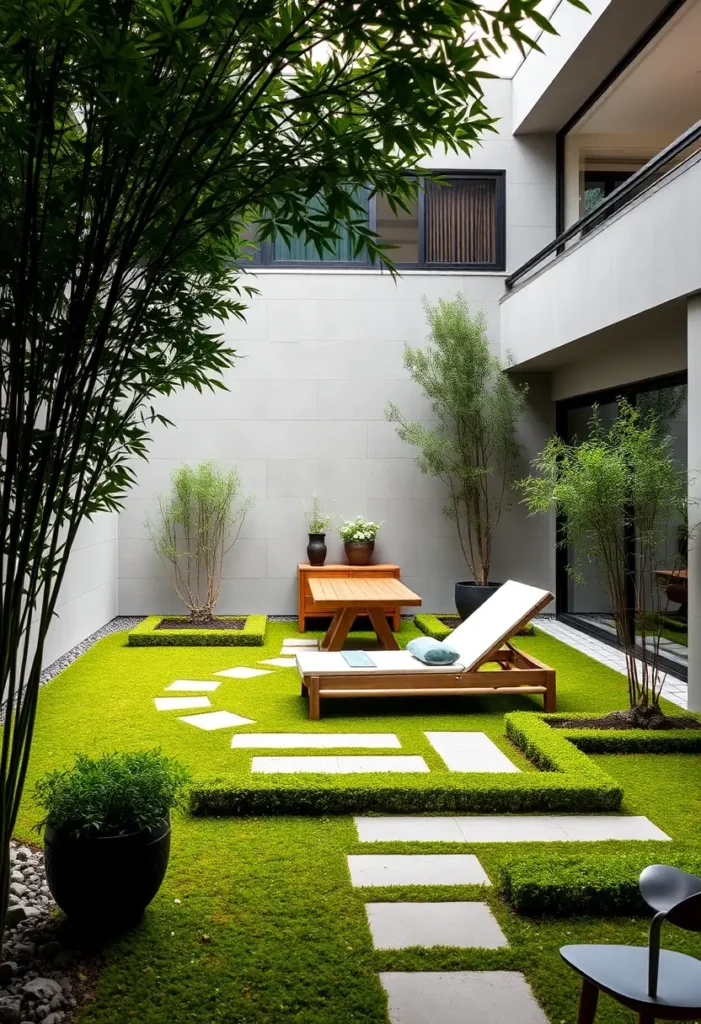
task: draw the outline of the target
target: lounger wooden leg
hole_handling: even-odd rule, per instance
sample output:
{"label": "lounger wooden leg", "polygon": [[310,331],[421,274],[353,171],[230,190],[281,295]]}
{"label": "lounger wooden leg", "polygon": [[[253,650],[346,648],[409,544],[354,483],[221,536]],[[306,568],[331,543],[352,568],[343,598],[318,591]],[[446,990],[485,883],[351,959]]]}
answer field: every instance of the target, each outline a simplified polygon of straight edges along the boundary
{"label": "lounger wooden leg", "polygon": [[301,696],[306,698],[307,696],[308,698],[308,688],[304,680],[302,680],[301,685]]}
{"label": "lounger wooden leg", "polygon": [[556,672],[548,672],[545,680],[546,690],[544,697],[544,711],[547,713],[555,713],[557,708],[556,691]]}
{"label": "lounger wooden leg", "polygon": [[395,639],[389,627],[385,611],[379,609],[369,609],[368,613],[371,623],[379,641],[386,650],[398,650],[399,646]]}
{"label": "lounger wooden leg", "polygon": [[584,978],[583,982],[578,1011],[577,1024],[592,1024],[595,1020],[599,994],[599,990],[593,984]]}
{"label": "lounger wooden leg", "polygon": [[318,720],[320,717],[320,701],[319,690],[320,682],[319,677],[311,677],[308,688],[309,698],[309,718],[312,720]]}

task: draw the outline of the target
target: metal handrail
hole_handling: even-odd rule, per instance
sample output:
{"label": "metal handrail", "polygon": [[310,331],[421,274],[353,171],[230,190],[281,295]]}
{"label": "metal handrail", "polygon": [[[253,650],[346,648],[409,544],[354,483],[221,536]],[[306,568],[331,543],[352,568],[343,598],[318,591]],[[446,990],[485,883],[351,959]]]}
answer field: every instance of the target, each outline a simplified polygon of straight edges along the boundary
{"label": "metal handrail", "polygon": [[620,185],[594,209],[573,224],[505,279],[506,291],[511,291],[516,283],[551,255],[563,251],[565,244],[588,227],[605,219],[606,214],[620,208],[621,200],[632,201],[637,190],[696,141],[701,140],[701,121],[699,121],[657,154],[647,163]]}

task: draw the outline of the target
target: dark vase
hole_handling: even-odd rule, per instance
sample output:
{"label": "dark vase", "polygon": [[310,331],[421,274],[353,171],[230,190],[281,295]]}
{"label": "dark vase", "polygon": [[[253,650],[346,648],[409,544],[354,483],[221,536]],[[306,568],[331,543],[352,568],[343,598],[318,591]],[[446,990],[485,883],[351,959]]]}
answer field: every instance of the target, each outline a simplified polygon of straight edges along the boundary
{"label": "dark vase", "polygon": [[166,819],[155,827],[120,836],[74,837],[46,827],[44,839],[45,867],[48,886],[55,901],[68,917],[100,931],[109,931],[134,924],[157,893],[166,874],[170,850],[170,821]]}
{"label": "dark vase", "polygon": [[455,602],[458,613],[463,621],[467,618],[478,608],[483,604],[501,587],[502,583],[489,583],[485,585],[479,585],[472,581],[455,583]]}
{"label": "dark vase", "polygon": [[327,555],[327,547],[325,543],[325,533],[309,533],[309,542],[307,548],[307,552],[310,566],[323,566]]}
{"label": "dark vase", "polygon": [[350,565],[366,565],[370,564],[374,550],[374,540],[367,540],[363,541],[349,541],[344,544],[346,556]]}

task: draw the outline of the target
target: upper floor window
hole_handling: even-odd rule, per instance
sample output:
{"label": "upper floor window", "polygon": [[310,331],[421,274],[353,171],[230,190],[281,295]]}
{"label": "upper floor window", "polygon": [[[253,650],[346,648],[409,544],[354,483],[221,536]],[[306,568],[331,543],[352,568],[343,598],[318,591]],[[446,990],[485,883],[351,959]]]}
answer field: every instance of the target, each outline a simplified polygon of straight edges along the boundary
{"label": "upper floor window", "polygon": [[[398,210],[395,214],[384,195],[370,196],[368,190],[360,191],[356,197],[367,211],[367,223],[381,241],[390,246],[389,255],[399,269],[438,269],[503,270],[505,265],[505,200],[504,171],[488,172],[444,172],[440,183],[428,180],[422,182],[418,197],[407,211]],[[320,254],[315,245],[300,238],[261,243],[255,262],[265,266],[296,267],[368,267],[372,265],[366,253],[355,254],[347,231],[341,228],[331,247]]]}

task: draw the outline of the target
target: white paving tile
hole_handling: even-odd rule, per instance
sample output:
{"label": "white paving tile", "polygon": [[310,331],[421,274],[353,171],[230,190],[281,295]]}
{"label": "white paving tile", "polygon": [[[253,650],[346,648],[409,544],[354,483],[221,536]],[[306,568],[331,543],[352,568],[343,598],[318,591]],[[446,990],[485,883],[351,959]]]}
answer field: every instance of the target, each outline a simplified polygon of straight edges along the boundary
{"label": "white paving tile", "polygon": [[515,773],[520,771],[484,732],[445,732],[425,732],[426,737],[445,763],[450,771],[469,772]]}
{"label": "white paving tile", "polygon": [[423,758],[414,756],[388,756],[375,757],[371,756],[343,757],[324,756],[256,757],[252,758],[252,771],[262,773],[323,773],[346,774],[385,772],[428,772],[429,769]]}
{"label": "white paving tile", "polygon": [[227,711],[218,711],[214,712],[182,717],[179,720],[207,731],[233,727],[251,724],[255,724],[253,720],[243,717]]}
{"label": "white paving tile", "polygon": [[355,818],[360,842],[405,841],[444,841],[481,843],[557,841],[593,841],[615,839],[638,840],[670,840],[668,836],[644,816],[602,815],[558,816],[483,815],[479,816],[440,817],[400,816]]}
{"label": "white paving tile", "polygon": [[229,678],[246,679],[271,674],[269,670],[258,669],[246,667],[236,667],[224,670],[213,674]]}
{"label": "white paving tile", "polygon": [[523,975],[509,971],[480,971],[476,972],[385,972],[380,974],[380,980],[388,996],[388,1008],[390,1024],[497,1024],[548,1024],[547,1018],[536,1001]]}
{"label": "white paving tile", "polygon": [[507,940],[487,904],[478,902],[411,902],[407,903],[367,903],[366,909],[370,931],[375,949],[398,949],[440,946],[466,948],[483,948],[496,949],[508,946]]}
{"label": "white paving tile", "polygon": [[492,885],[476,855],[422,855],[348,855],[347,860],[353,887],[369,887],[407,885]]}
{"label": "white paving tile", "polygon": [[266,664],[278,667],[294,667],[296,663],[296,659],[293,657],[288,658],[284,657],[276,657],[278,658],[263,659],[258,662],[261,664]]}
{"label": "white paving tile", "polygon": [[397,735],[388,733],[247,733],[234,736],[232,740],[232,747],[254,749],[327,749],[350,748],[389,748],[398,749],[402,746]]}
{"label": "white paving tile", "polygon": [[167,691],[180,692],[214,692],[221,684],[221,682],[186,680],[176,680],[164,689]]}
{"label": "white paving tile", "polygon": [[285,638],[283,641],[283,647],[286,648],[288,647],[293,648],[309,647],[318,649],[319,645],[319,641],[316,639],[309,639],[302,638],[298,639],[294,638]]}
{"label": "white paving tile", "polygon": [[153,699],[157,710],[161,711],[168,710],[182,710],[209,707],[211,706],[209,699],[204,696],[194,696],[190,697],[158,697]]}

